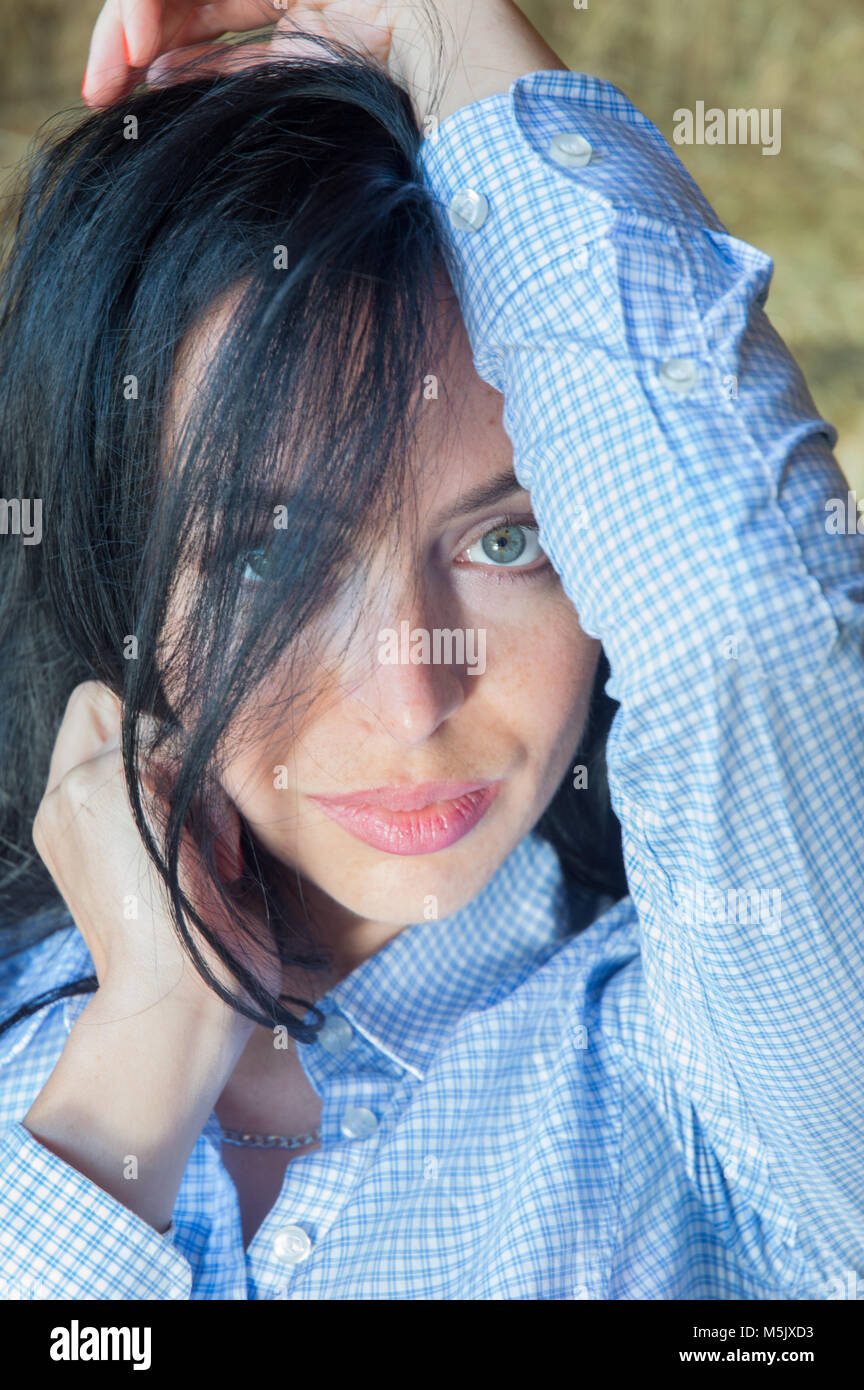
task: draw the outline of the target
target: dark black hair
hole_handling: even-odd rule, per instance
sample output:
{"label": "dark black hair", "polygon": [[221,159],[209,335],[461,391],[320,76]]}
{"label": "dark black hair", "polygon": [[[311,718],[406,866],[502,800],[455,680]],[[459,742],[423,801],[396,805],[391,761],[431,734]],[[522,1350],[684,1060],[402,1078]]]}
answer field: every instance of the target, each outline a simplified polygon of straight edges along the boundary
{"label": "dark black hair", "polygon": [[[84,679],[102,681],[123,700],[123,756],[130,799],[140,833],[168,888],[176,931],[200,972],[221,997],[258,1023],[281,1023],[301,1042],[316,1036],[288,1006],[308,1001],[269,994],[250,967],[250,952],[229,948],[183,892],[177,871],[181,831],[194,827],[202,862],[241,941],[265,942],[285,967],[324,968],[330,961],[279,884],[280,867],[243,823],[244,883],[230,890],[217,876],[211,830],[220,741],[244,697],[279,667],[292,710],[312,688],[291,644],[338,592],[360,537],[385,537],[413,480],[406,463],[422,403],[422,382],[439,330],[435,274],[447,253],[416,159],[423,135],[409,97],[375,60],[331,41],[331,58],[284,58],[221,74],[194,73],[162,90],[142,89],[45,140],[30,160],[4,269],[0,302],[0,439],[3,496],[42,499],[46,526],[41,545],[0,545],[0,933],[45,932],[60,895],[32,844],[32,827],[68,695]],[[588,788],[577,790],[570,770],[536,828],[555,846],[570,880],[616,899],[626,893],[619,832],[605,782],[605,736],[616,705],[604,693],[607,665],[601,656],[585,736],[572,761],[588,766]],[[233,295],[229,326],[216,346],[174,449],[182,464],[165,470],[166,412],[180,347],[228,293]],[[237,557],[260,545],[276,501],[287,508],[292,543],[278,552],[274,582],[242,594]],[[161,844],[145,819],[139,770],[169,749],[175,772]],[[178,640],[166,640],[166,615],[180,561],[196,565],[203,587]],[[215,980],[198,953],[197,933],[214,947],[251,1004]],[[162,731],[152,748],[140,739],[139,715],[151,715]],[[49,996],[97,987],[91,976]]]}

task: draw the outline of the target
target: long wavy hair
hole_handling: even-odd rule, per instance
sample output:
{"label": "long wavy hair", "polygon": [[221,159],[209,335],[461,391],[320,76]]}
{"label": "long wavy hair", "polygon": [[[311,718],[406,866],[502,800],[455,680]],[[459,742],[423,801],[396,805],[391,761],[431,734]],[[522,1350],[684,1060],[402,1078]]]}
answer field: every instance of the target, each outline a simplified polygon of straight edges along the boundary
{"label": "long wavy hair", "polygon": [[[267,991],[241,943],[265,938],[285,968],[324,969],[330,960],[284,887],[284,870],[242,821],[243,878],[229,887],[220,879],[211,825],[222,737],[245,699],[268,675],[291,668],[279,717],[303,702],[307,672],[289,658],[294,643],[339,592],[360,540],[385,537],[413,480],[407,461],[423,404],[423,369],[437,350],[436,267],[446,263],[447,246],[417,159],[423,136],[409,97],[379,64],[343,44],[328,43],[332,58],[281,58],[217,75],[193,72],[163,90],[141,90],[44,139],[26,167],[2,275],[0,306],[0,441],[3,497],[42,500],[46,528],[41,545],[0,541],[0,955],[21,948],[62,923],[63,902],[31,839],[63,710],[74,685],[94,678],[123,701],[122,749],[127,787],[138,830],[166,886],[177,936],[211,988],[246,1016],[311,1042],[322,1019],[306,1026],[290,1006],[309,1002]],[[572,762],[588,767],[588,787],[575,790],[570,770],[536,827],[555,847],[570,882],[616,899],[627,893],[619,831],[605,780],[605,739],[616,705],[603,691],[609,668],[601,655],[585,732]],[[189,335],[230,292],[230,325],[213,349],[166,468],[166,421],[178,352]],[[224,907],[236,950],[201,915],[180,884],[179,857],[183,829],[194,834],[203,869]],[[170,747],[174,772],[162,834],[154,834],[145,814],[140,770]],[[176,574],[192,562],[200,585],[178,641],[166,643],[166,622]],[[267,539],[268,583],[243,588],[238,560]],[[198,951],[208,941],[242,989],[245,999],[213,977]],[[5,1026],[59,996],[97,988],[92,975],[30,1001]],[[144,748],[140,715],[156,720],[160,737]],[[274,500],[285,509],[287,545],[272,526]]]}

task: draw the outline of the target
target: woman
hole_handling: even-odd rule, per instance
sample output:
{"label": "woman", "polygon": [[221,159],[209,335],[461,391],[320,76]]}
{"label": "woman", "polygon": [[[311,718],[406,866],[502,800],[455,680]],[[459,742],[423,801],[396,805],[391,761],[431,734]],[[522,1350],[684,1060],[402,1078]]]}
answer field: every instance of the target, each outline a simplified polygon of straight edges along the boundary
{"label": "woman", "polygon": [[[1,330],[6,496],[44,502],[44,543],[6,545],[3,789],[6,931],[15,933],[4,967],[0,1162],[6,1281],[49,1298],[846,1298],[864,1261],[863,1063],[848,1041],[864,1019],[864,966],[855,878],[864,845],[864,790],[855,753],[862,693],[862,541],[825,532],[824,501],[844,489],[827,426],[764,314],[769,259],[727,233],[654,127],[611,85],[566,71],[509,4],[477,4],[459,37],[466,68],[438,97],[413,30],[356,5],[351,49],[298,49],[132,94],[116,47],[140,70],[158,53],[256,22],[255,6],[124,8],[112,1],[99,19],[84,94],[101,109],[47,152],[32,178],[7,273]],[[620,703],[605,751],[626,870],[602,771],[611,697]],[[492,35],[506,71],[481,68]],[[387,59],[408,95],[362,53]]]}

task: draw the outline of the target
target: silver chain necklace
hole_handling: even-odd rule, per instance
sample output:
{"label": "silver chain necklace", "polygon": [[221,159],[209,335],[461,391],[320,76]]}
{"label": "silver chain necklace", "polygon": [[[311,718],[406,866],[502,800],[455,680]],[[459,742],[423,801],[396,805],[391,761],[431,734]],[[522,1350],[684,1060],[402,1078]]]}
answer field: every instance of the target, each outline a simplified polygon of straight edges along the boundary
{"label": "silver chain necklace", "polygon": [[287,1149],[291,1150],[307,1146],[320,1140],[320,1129],[316,1128],[312,1133],[290,1137],[274,1135],[256,1135],[236,1130],[226,1129],[220,1125],[221,1134],[223,1142],[232,1145],[265,1148]]}

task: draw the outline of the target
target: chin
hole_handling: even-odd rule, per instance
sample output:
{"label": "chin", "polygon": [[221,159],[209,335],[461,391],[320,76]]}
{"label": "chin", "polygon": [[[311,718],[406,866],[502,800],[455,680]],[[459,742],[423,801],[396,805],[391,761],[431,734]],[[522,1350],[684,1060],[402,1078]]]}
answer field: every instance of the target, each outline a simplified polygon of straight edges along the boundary
{"label": "chin", "polygon": [[353,895],[343,879],[332,895],[356,916],[396,926],[449,917],[462,909],[479,893],[503,862],[507,851],[485,853],[480,861],[475,848],[471,855],[463,855],[458,865],[448,852],[409,859],[393,856],[387,864],[379,864],[365,875],[363,889]]}

